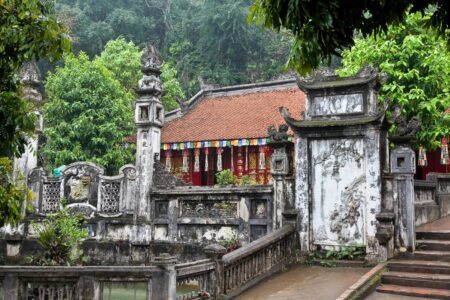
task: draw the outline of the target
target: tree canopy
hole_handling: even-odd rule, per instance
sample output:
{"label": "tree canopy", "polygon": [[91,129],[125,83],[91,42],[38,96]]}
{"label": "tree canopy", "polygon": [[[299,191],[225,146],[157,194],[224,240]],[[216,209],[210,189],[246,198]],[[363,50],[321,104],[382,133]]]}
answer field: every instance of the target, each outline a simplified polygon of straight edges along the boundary
{"label": "tree canopy", "polygon": [[[410,8],[412,12],[423,12],[432,9],[432,14],[425,25],[435,28],[441,35],[449,37],[448,31],[450,24],[450,6],[448,1],[442,0],[425,1],[415,0],[382,1],[378,0],[360,0],[356,1],[334,0],[301,1],[293,0],[255,0],[248,19],[262,22],[264,27],[277,30],[288,29],[293,33],[295,37],[291,50],[288,65],[294,68],[299,72],[303,74],[309,73],[312,69],[318,67],[322,61],[331,59],[332,55],[339,55],[341,50],[348,48],[354,44],[353,39],[355,32],[361,32],[364,36],[385,32],[390,24],[399,24],[404,20],[405,14]],[[433,9],[428,5],[434,5]]]}
{"label": "tree canopy", "polygon": [[[107,69],[111,71],[115,79],[117,79],[124,88],[132,93],[135,91],[138,81],[142,76],[140,61],[142,50],[131,41],[128,43],[124,37],[120,37],[110,41],[106,44],[105,48],[95,60],[104,65]],[[162,100],[165,110],[170,111],[177,108],[179,106],[176,100],[178,98],[183,100],[185,96],[181,85],[177,78],[177,72],[172,63],[168,62],[164,62],[162,69],[161,79],[164,85],[164,93]]]}
{"label": "tree canopy", "polygon": [[26,61],[46,57],[53,61],[59,59],[64,52],[70,50],[70,42],[65,30],[57,21],[54,14],[53,2],[44,0],[0,0],[0,121],[0,157],[20,156],[26,144],[26,136],[33,133],[35,126],[35,116],[30,113],[32,109],[29,103],[23,100],[20,93],[20,81],[17,76],[20,67]]}
{"label": "tree canopy", "polygon": [[443,112],[450,107],[450,52],[444,39],[433,34],[424,25],[432,15],[427,13],[424,17],[419,13],[407,14],[405,21],[401,24],[389,26],[386,32],[378,35],[372,34],[365,38],[361,37],[355,39],[355,45],[350,49],[344,51],[342,60],[343,66],[337,73],[347,76],[353,75],[365,65],[371,65],[377,67],[383,72],[388,74],[387,82],[381,87],[380,100],[390,99],[391,104],[400,104],[403,108],[403,113],[407,119],[417,115],[421,120],[422,125],[417,137],[420,145],[433,149],[440,144],[440,139],[450,134],[450,115]]}
{"label": "tree canopy", "polygon": [[120,166],[133,161],[132,149],[122,147],[123,139],[133,133],[133,116],[132,109],[133,95],[120,85],[111,72],[97,60],[91,61],[85,53],[81,52],[78,56],[68,55],[64,61],[64,66],[58,67],[54,73],[49,74],[45,87],[48,95],[48,101],[43,108],[46,123],[44,133],[47,138],[47,142],[41,150],[48,166],[57,166],[77,161],[91,161],[104,166],[109,174],[115,173]]}
{"label": "tree canopy", "polygon": [[282,71],[289,52],[290,37],[288,33],[280,35],[270,31],[264,31],[260,26],[250,25],[246,22],[249,11],[249,3],[245,0],[150,0],[143,1],[119,0],[81,1],[77,0],[59,0],[56,5],[60,17],[71,29],[75,51],[84,50],[91,58],[101,53],[109,41],[121,36],[130,41],[140,48],[144,47],[149,41],[158,48],[164,61],[168,62],[176,71],[175,75],[188,97],[199,91],[198,76],[202,77],[208,83],[223,85],[239,84],[267,80],[278,76]]}

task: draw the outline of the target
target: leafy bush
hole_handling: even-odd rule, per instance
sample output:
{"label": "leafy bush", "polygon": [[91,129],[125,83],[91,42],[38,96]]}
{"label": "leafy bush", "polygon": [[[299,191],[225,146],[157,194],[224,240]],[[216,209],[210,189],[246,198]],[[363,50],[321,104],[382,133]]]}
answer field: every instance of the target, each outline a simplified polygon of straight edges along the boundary
{"label": "leafy bush", "polygon": [[230,169],[226,169],[216,173],[216,180],[217,184],[222,185],[234,185],[238,183],[238,179],[233,173]]}
{"label": "leafy bush", "polygon": [[83,219],[81,215],[71,213],[68,208],[64,208],[60,211],[50,215],[40,223],[32,223],[33,228],[37,233],[37,242],[43,247],[44,251],[36,256],[31,258],[32,263],[43,265],[66,265],[81,264],[82,258],[81,243],[88,235],[87,230],[82,228],[81,225]]}
{"label": "leafy bush", "polygon": [[24,206],[30,207],[28,202],[33,199],[34,195],[31,191],[27,189],[24,183],[20,181],[22,179],[15,180],[12,175],[13,170],[12,161],[8,158],[4,157],[0,159],[0,212],[1,210],[0,219],[0,228],[6,224],[15,225],[22,218]]}
{"label": "leafy bush", "polygon": [[241,186],[242,185],[256,185],[257,183],[257,181],[253,178],[248,175],[243,175],[240,181]]}

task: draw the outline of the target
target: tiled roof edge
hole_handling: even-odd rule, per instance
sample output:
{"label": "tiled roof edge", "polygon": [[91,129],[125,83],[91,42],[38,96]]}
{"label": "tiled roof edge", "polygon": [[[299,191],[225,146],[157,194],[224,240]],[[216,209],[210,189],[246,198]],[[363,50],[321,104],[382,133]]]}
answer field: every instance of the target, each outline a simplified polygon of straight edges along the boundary
{"label": "tiled roof edge", "polygon": [[166,121],[170,121],[177,118],[183,116],[186,112],[190,110],[205,96],[217,94],[218,95],[225,95],[229,92],[244,91],[248,91],[254,89],[262,89],[275,86],[281,86],[292,84],[296,84],[296,78],[288,78],[290,79],[275,80],[256,83],[245,84],[223,87],[207,90],[202,89],[196,94],[192,97],[186,102],[186,109],[184,112],[179,108],[166,113],[165,115]]}

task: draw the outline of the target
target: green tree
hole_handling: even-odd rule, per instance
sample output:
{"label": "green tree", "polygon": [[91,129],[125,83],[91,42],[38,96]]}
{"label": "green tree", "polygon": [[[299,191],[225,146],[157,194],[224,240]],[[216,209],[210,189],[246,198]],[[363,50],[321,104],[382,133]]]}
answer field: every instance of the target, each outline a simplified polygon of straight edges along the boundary
{"label": "green tree", "polygon": [[[122,37],[110,41],[106,44],[105,49],[95,60],[105,66],[121,84],[124,88],[133,93],[137,85],[138,81],[143,75],[141,71],[140,60],[142,52],[132,41],[128,42]],[[163,64],[161,78],[164,85],[164,93],[162,100],[165,110],[170,111],[177,108],[179,106],[176,99],[184,99],[185,96],[182,89],[181,85],[177,79],[177,70],[173,67],[171,63],[166,62]]]}
{"label": "green tree", "polygon": [[0,0],[0,121],[0,157],[20,156],[26,144],[26,136],[34,132],[35,118],[31,111],[30,105],[23,100],[20,94],[20,82],[17,76],[18,70],[25,61],[46,57],[52,60],[58,60],[64,52],[70,50],[70,43],[64,29],[55,19],[52,1],[40,0]]}
{"label": "green tree", "polygon": [[438,145],[441,138],[450,135],[450,115],[443,112],[450,107],[450,54],[445,40],[431,33],[423,24],[429,21],[430,14],[423,16],[419,13],[407,14],[405,22],[397,26],[390,25],[387,31],[376,36],[373,34],[365,38],[356,38],[354,47],[343,52],[343,68],[337,72],[344,76],[354,75],[357,71],[365,65],[371,65],[377,67],[382,71],[388,74],[388,81],[381,87],[380,100],[390,99],[391,104],[399,104],[403,106],[403,113],[408,119],[414,116],[419,116],[422,122],[422,126],[417,136],[419,143],[424,146],[433,149]]}
{"label": "green tree", "polygon": [[133,99],[133,95],[125,90],[107,69],[100,63],[96,61],[90,61],[87,55],[81,52],[78,56],[68,55],[65,59],[63,67],[58,67],[54,73],[49,74],[45,87],[48,95],[48,101],[45,105],[43,110],[46,123],[44,132],[48,141],[41,150],[49,166],[56,166],[77,161],[91,161],[106,167],[108,174],[114,174],[120,166],[133,161],[132,150],[121,146],[124,137],[131,135],[133,128],[133,116],[131,107]]}
{"label": "green tree", "polygon": [[322,61],[329,61],[333,55],[339,55],[339,51],[347,48],[353,45],[353,36],[355,31],[359,31],[365,36],[375,33],[385,32],[390,24],[399,24],[404,20],[405,14],[411,7],[413,12],[423,12],[430,9],[429,5],[434,5],[434,10],[426,25],[435,29],[443,36],[449,37],[448,30],[450,26],[450,7],[447,1],[443,0],[424,1],[414,0],[381,1],[377,0],[358,0],[354,1],[336,0],[301,1],[295,0],[255,0],[249,16],[250,21],[262,22],[264,27],[279,30],[283,28],[291,30],[295,37],[291,50],[288,65],[295,68],[302,74],[308,73],[314,68],[318,67]]}

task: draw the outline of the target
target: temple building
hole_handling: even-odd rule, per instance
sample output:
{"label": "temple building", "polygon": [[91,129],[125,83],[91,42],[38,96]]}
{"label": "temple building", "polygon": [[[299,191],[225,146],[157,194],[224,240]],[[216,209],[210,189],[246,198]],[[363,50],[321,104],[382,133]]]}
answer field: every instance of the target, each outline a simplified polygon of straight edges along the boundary
{"label": "temple building", "polygon": [[[230,169],[241,180],[245,175],[250,182],[261,184],[267,184],[270,180],[270,160],[272,149],[268,144],[270,142],[269,131],[278,131],[279,126],[285,123],[279,111],[279,107],[286,107],[294,115],[299,118],[304,109],[304,95],[297,85],[295,79],[287,79],[274,81],[210,89],[203,89],[178,109],[167,113],[161,137],[161,160],[168,170],[192,185],[214,185],[216,181],[215,174],[221,170]],[[288,130],[289,140],[293,142],[293,133]],[[293,156],[293,143],[290,151]]]}

